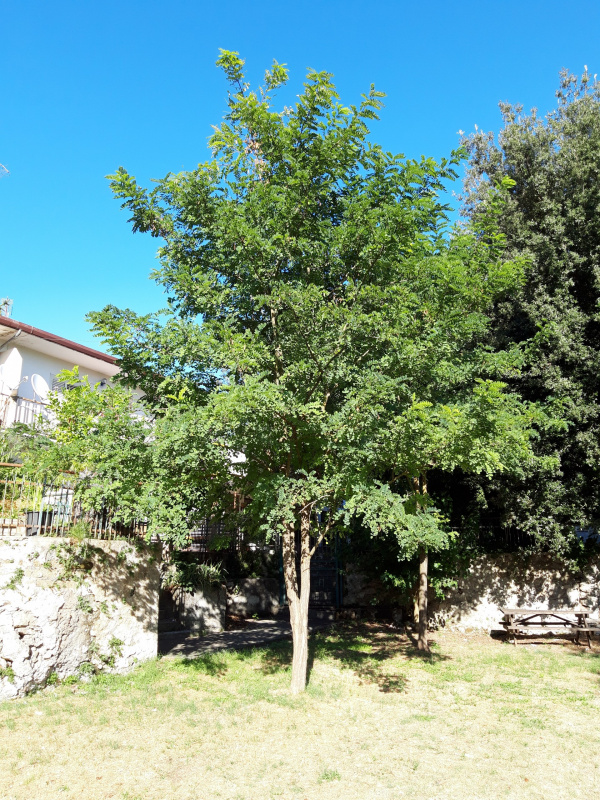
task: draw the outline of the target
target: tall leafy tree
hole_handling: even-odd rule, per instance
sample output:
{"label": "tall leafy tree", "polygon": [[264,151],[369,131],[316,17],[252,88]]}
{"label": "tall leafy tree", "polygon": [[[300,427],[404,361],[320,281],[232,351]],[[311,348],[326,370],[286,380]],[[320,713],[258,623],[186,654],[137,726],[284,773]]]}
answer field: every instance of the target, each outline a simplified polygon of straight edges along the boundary
{"label": "tall leafy tree", "polygon": [[251,500],[244,513],[249,531],[281,538],[293,637],[292,691],[302,691],[306,682],[310,559],[321,541],[358,518],[373,535],[392,530],[406,556],[420,553],[420,647],[426,649],[427,553],[447,545],[450,535],[426,488],[431,468],[490,473],[519,469],[531,458],[530,427],[537,410],[504,391],[494,376],[510,356],[479,346],[489,330],[488,308],[522,281],[521,261],[505,259],[491,213],[476,230],[448,235],[446,206],[440,199],[443,181],[454,176],[460,153],[440,163],[425,158],[417,162],[387,152],[369,140],[369,125],[381,108],[381,94],[372,87],[358,106],[342,106],[328,72],[310,72],[294,107],[274,110],[273,94],[288,81],[287,68],[274,62],[258,92],[249,89],[239,54],[223,51],[218,61],[230,85],[227,114],[210,139],[212,158],[189,173],[169,174],[148,192],[122,167],[110,178],[113,191],[131,213],[132,228],[162,239],[156,276],[169,295],[169,308],[160,315],[146,318],[110,307],[91,315],[95,327],[126,367],[125,381],[142,387],[155,416],[190,414],[210,445],[230,457],[229,486]]}
{"label": "tall leafy tree", "polygon": [[493,134],[479,131],[462,139],[469,156],[464,209],[472,222],[488,214],[499,181],[510,181],[505,202],[499,211],[498,224],[506,239],[509,255],[525,255],[529,263],[526,280],[517,292],[497,303],[489,345],[498,348],[517,345],[523,353],[524,363],[518,375],[507,376],[510,386],[530,400],[543,403],[565,418],[567,425],[544,430],[536,443],[537,460],[533,470],[520,479],[508,475],[483,483],[487,513],[494,521],[517,526],[536,536],[539,545],[560,551],[568,545],[576,524],[597,526],[600,516],[600,312],[600,179],[600,83],[586,71],[580,79],[565,71],[561,75],[556,108],[542,117],[535,109],[524,114],[522,105],[500,104],[504,125],[497,138]]}

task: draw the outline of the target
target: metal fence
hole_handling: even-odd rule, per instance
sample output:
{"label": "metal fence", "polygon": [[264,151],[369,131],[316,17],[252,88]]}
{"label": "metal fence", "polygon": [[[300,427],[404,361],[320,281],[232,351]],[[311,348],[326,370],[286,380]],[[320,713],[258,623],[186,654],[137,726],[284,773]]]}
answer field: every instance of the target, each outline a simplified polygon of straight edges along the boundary
{"label": "metal fence", "polygon": [[512,552],[521,549],[527,549],[536,546],[536,537],[519,528],[507,525],[495,524],[488,524],[486,525],[480,525],[477,534],[477,544],[485,549],[489,552]]}
{"label": "metal fence", "polygon": [[[113,510],[91,511],[83,509],[75,494],[75,482],[69,475],[59,482],[37,480],[27,475],[19,464],[0,463],[0,537],[45,535],[50,536],[68,536],[76,523],[84,521],[89,530],[89,538],[108,539],[128,537],[147,537],[148,523],[144,520],[137,520],[130,524],[120,522]],[[237,551],[242,547],[243,534],[239,527],[232,531],[223,521],[216,519],[205,519],[190,532],[188,552],[207,555],[215,549],[231,551]]]}
{"label": "metal fence", "polygon": [[68,536],[75,523],[84,520],[89,529],[90,538],[111,539],[126,536],[144,536],[147,529],[147,522],[137,522],[127,525],[115,519],[110,509],[99,512],[84,510],[75,496],[73,481],[66,479],[61,482],[39,481],[25,474],[19,465],[0,464],[0,537],[44,535],[49,536]]}
{"label": "metal fence", "polygon": [[37,428],[40,422],[54,422],[54,418],[50,410],[46,404],[36,401],[20,397],[16,397],[15,403],[14,422],[19,422]]}
{"label": "metal fence", "polygon": [[190,543],[185,550],[191,553],[208,554],[216,550],[233,552],[240,550],[243,542],[243,534],[241,529],[231,530],[222,520],[214,519],[205,519],[190,532]]}
{"label": "metal fence", "polygon": [[43,487],[40,483],[31,480],[16,468],[9,465],[1,465],[0,470],[0,536],[25,535],[27,531],[27,523],[33,519],[32,515],[43,507]]}
{"label": "metal fence", "polygon": [[20,423],[25,424],[32,428],[38,429],[48,422],[52,427],[55,423],[55,416],[47,404],[34,400],[21,397],[20,396],[14,397],[5,393],[0,393],[0,428],[7,428],[16,423]]}

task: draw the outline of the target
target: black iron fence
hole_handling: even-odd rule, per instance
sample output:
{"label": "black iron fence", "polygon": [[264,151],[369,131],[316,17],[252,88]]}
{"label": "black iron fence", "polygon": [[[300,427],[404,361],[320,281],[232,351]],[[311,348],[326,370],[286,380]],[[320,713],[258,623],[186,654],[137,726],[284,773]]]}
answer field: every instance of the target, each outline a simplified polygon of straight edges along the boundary
{"label": "black iron fence", "polygon": [[243,543],[243,534],[240,528],[233,530],[221,520],[211,519],[205,519],[190,532],[190,543],[186,549],[188,553],[207,554],[216,551],[239,551]]}
{"label": "black iron fence", "polygon": [[[0,537],[41,535],[48,536],[69,536],[77,523],[85,521],[87,537],[105,539],[129,537],[146,537],[149,524],[144,520],[137,520],[129,524],[123,523],[112,510],[92,511],[84,509],[76,495],[74,478],[66,475],[62,481],[40,480],[27,474],[19,464],[0,463]],[[221,520],[205,519],[190,532],[190,541],[186,551],[198,554],[208,554],[217,550],[233,552],[241,549],[244,535],[239,527],[233,530]]]}
{"label": "black iron fence", "polygon": [[488,552],[511,552],[522,549],[528,549],[536,546],[536,537],[520,528],[504,524],[493,524],[488,524],[480,525],[477,531],[477,544]]}
{"label": "black iron fence", "polygon": [[75,496],[75,486],[73,481],[66,478],[60,482],[35,479],[24,472],[20,465],[0,464],[0,537],[45,535],[50,536],[69,536],[75,524],[81,521],[85,522],[89,537],[103,539],[120,538],[124,536],[145,536],[148,524],[142,521],[127,525],[118,520],[110,510],[94,511],[85,510]]}

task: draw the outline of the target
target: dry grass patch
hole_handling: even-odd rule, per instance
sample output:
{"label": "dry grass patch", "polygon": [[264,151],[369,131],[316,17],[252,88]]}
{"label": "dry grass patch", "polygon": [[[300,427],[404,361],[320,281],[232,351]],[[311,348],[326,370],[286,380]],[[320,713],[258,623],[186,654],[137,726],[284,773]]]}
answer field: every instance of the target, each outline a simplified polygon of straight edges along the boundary
{"label": "dry grass patch", "polygon": [[302,698],[288,695],[290,646],[287,642],[252,651],[219,654],[191,660],[165,658],[140,666],[131,676],[98,678],[87,684],[54,687],[22,700],[0,706],[0,798],[7,800],[67,798],[138,800],[267,800],[271,798],[309,800],[422,797],[431,800],[483,800],[489,798],[575,798],[600,796],[599,765],[600,655],[558,643],[514,648],[484,637],[438,633],[431,658],[419,656],[408,638],[380,625],[335,628],[312,638],[310,687]]}

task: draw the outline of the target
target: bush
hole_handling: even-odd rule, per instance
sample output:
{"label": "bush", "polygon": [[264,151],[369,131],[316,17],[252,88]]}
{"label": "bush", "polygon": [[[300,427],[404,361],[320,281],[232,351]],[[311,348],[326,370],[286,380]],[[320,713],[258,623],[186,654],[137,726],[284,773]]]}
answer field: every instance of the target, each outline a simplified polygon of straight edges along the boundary
{"label": "bush", "polygon": [[221,563],[215,564],[188,560],[180,554],[176,553],[171,557],[171,561],[163,575],[162,583],[163,588],[170,589],[178,588],[188,592],[218,586],[223,583],[224,571]]}

